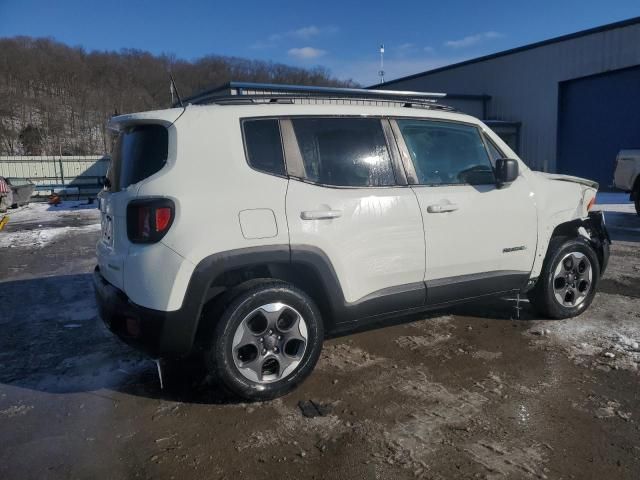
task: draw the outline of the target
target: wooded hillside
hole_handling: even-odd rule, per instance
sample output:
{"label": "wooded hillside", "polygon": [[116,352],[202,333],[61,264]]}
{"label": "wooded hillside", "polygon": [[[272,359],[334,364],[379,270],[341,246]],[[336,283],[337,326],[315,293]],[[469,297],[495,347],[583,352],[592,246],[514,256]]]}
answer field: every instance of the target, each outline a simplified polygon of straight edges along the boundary
{"label": "wooded hillside", "polygon": [[275,63],[214,55],[207,56],[192,62],[181,60],[169,55],[155,55],[139,50],[122,50],[118,52],[88,52],[81,48],[73,48],[51,39],[38,39],[26,37],[0,38],[0,155],[76,155],[109,153],[110,142],[106,127],[107,120],[115,114],[169,107],[171,101],[168,72],[172,72],[182,97],[223,84],[231,80],[316,85],[352,85],[352,82],[342,82],[332,77],[328,71],[322,68],[308,70]]}

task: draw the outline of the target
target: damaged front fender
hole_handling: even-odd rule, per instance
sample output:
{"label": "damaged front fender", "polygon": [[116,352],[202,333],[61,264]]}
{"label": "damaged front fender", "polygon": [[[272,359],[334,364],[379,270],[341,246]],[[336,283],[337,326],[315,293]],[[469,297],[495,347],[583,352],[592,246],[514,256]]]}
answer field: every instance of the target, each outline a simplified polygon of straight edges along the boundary
{"label": "damaged front fender", "polygon": [[578,232],[586,238],[597,253],[600,265],[601,276],[603,275],[607,267],[609,259],[611,239],[606,228],[604,214],[602,211],[593,211],[588,214],[588,218],[583,220],[579,220]]}

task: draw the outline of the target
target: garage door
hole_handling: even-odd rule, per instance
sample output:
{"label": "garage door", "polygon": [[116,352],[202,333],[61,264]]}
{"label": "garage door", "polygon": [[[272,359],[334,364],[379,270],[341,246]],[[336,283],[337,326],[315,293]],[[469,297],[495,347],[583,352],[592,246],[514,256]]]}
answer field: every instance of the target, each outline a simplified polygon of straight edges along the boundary
{"label": "garage door", "polygon": [[598,181],[603,189],[611,185],[616,154],[620,149],[633,148],[640,148],[640,66],[560,83],[560,89],[558,135],[558,172],[589,178]]}

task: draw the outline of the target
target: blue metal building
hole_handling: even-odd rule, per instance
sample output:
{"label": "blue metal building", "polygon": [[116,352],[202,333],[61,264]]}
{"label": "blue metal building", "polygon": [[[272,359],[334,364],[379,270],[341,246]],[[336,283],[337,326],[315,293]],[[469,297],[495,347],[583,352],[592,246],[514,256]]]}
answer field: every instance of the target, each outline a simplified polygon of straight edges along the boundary
{"label": "blue metal building", "polygon": [[571,34],[389,81],[370,88],[427,91],[455,92],[458,97],[444,100],[460,110],[486,120],[519,154],[533,169],[577,175],[597,180],[604,189],[611,184],[616,153],[621,149],[640,148],[640,16],[631,19]]}

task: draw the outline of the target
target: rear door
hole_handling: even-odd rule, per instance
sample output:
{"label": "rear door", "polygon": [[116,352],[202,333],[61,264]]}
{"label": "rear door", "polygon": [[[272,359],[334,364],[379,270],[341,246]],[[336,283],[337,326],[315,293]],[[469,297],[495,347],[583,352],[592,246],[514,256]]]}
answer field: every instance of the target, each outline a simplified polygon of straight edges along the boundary
{"label": "rear door", "polygon": [[291,176],[287,194],[287,218],[293,255],[297,249],[311,247],[324,253],[334,269],[344,296],[348,314],[337,322],[402,309],[424,305],[424,238],[421,214],[417,200],[399,169],[399,161],[393,140],[388,121],[380,118],[304,117],[282,121],[288,169]]}
{"label": "rear door", "polygon": [[420,119],[398,119],[393,124],[410,182],[419,200],[425,226],[427,303],[436,304],[500,292],[522,287],[528,279],[535,255],[537,235],[537,214],[526,178],[521,176],[509,186],[497,188],[491,159],[502,156],[495,145],[489,143],[477,126],[455,122]]}

